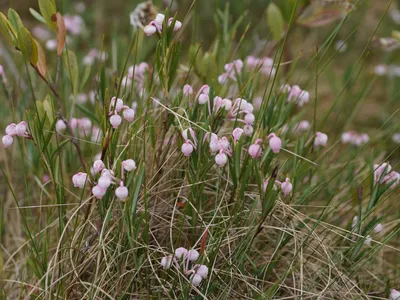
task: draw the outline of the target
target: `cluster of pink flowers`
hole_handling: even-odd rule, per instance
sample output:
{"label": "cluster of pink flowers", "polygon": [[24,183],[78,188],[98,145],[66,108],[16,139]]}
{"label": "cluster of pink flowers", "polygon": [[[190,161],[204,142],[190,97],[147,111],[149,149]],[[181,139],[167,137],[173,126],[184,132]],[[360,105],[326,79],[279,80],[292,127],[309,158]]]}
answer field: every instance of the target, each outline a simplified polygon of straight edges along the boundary
{"label": "cluster of pink flowers", "polygon": [[400,182],[400,175],[397,171],[392,171],[392,168],[390,164],[386,163],[381,163],[383,164],[374,164],[374,181],[381,184],[389,184],[391,189],[394,189]]}
{"label": "cluster of pink flowers", "polygon": [[83,64],[86,65],[93,65],[96,59],[99,61],[106,61],[108,58],[108,54],[97,49],[90,49],[90,50],[87,55],[83,58]]}
{"label": "cluster of pink flowers", "polygon": [[120,126],[122,122],[122,118],[119,114],[122,110],[123,112],[123,118],[130,123],[132,123],[134,119],[135,113],[135,111],[127,106],[124,105],[123,100],[119,98],[113,97],[110,104],[109,113],[110,116],[109,120],[113,128],[116,129]]}
{"label": "cluster of pink flowers", "polygon": [[390,77],[399,77],[400,75],[400,66],[396,65],[389,65],[382,64],[375,66],[374,71],[374,73],[378,76],[382,76],[386,75]]}
{"label": "cluster of pink flowers", "polygon": [[218,77],[218,82],[221,84],[225,84],[228,79],[230,79],[234,81],[237,81],[236,76],[236,74],[241,73],[244,65],[242,60],[238,59],[239,60],[234,60],[233,62],[226,64],[225,64],[224,68],[225,72]]}
{"label": "cluster of pink flowers", "polygon": [[400,291],[395,290],[397,289],[392,289],[390,293],[390,300],[400,300]]}
{"label": "cluster of pink flowers", "polygon": [[7,148],[12,145],[14,140],[14,136],[29,138],[31,137],[29,133],[27,124],[24,120],[18,124],[12,123],[7,126],[5,130],[6,135],[2,137],[2,141],[4,148]]}
{"label": "cluster of pink flowers", "polygon": [[125,87],[131,86],[133,81],[135,82],[135,87],[137,91],[141,94],[143,93],[144,83],[145,85],[146,74],[149,70],[150,69],[149,65],[145,62],[143,62],[136,65],[129,67],[127,75],[123,78],[122,83],[123,86]]}
{"label": "cluster of pink flowers", "polygon": [[[303,120],[298,123],[294,125],[293,124],[292,133],[296,134],[300,134],[301,133],[306,132],[309,130],[311,126],[310,122],[306,120]],[[287,133],[289,129],[289,126],[285,124],[282,129],[282,132]]]}
{"label": "cluster of pink flowers", "polygon": [[[76,131],[79,137],[84,138],[91,137],[91,141],[95,143],[99,141],[102,137],[102,133],[101,129],[97,126],[93,125],[90,119],[86,118],[73,118],[69,121],[69,125],[71,129],[71,130]],[[67,128],[67,126],[63,120],[58,120],[56,123],[56,131],[59,133],[64,133]]]}
{"label": "cluster of pink flowers", "polygon": [[328,141],[328,137],[327,134],[320,132],[316,132],[314,142],[314,147],[317,148],[322,147],[326,147]]}
{"label": "cluster of pink flowers", "polygon": [[181,148],[182,153],[187,157],[189,157],[193,151],[197,148],[197,139],[195,133],[192,128],[188,128],[182,132],[182,135],[185,142],[184,143]]}
{"label": "cluster of pink flowers", "polygon": [[195,286],[199,286],[203,280],[207,278],[208,274],[208,269],[207,265],[195,264],[195,262],[200,256],[199,252],[194,249],[188,250],[185,248],[181,247],[176,249],[174,255],[169,255],[162,258],[160,263],[164,270],[170,269],[174,265],[178,270],[183,269],[183,274],[189,277],[191,283]]}
{"label": "cluster of pink flowers", "polygon": [[[293,186],[290,182],[290,179],[288,178],[286,178],[285,181],[281,182],[277,180],[275,180],[275,184],[279,186],[279,187],[282,191],[285,196],[289,195],[291,192],[293,188]],[[269,178],[267,178],[264,183],[263,190],[264,188],[264,192],[265,192],[269,183]]]}
{"label": "cluster of pink flowers", "polygon": [[252,56],[248,56],[246,59],[246,67],[253,70],[257,70],[259,69],[262,75],[269,76],[274,76],[276,72],[276,68],[274,67],[274,63],[273,59],[269,57],[265,57],[259,58]]}
{"label": "cluster of pink flowers", "polygon": [[[143,28],[143,31],[147,34],[145,35],[150,36],[156,33],[156,32],[160,33],[162,32],[165,18],[164,14],[158,13],[160,14],[157,14],[156,18]],[[180,21],[176,20],[174,26],[174,31],[178,31],[182,26],[182,24]],[[173,23],[174,19],[175,18],[169,18],[167,23],[168,27]]]}
{"label": "cluster of pink flowers", "polygon": [[77,15],[70,15],[66,14],[68,15],[64,15],[64,19],[66,30],[72,34],[73,35],[80,35],[84,28],[84,22],[81,16]]}
{"label": "cluster of pink flowers", "polygon": [[[124,184],[123,177],[124,179],[124,172],[130,172],[136,169],[136,164],[131,158],[122,162],[121,165],[122,178],[120,179],[116,178],[113,171],[105,168],[104,162],[100,160],[96,160],[93,164],[91,171],[93,175],[100,174],[96,185],[93,186],[92,191],[93,195],[98,199],[102,199],[111,185],[119,183],[119,187],[115,191],[115,195],[119,200],[123,201],[127,198],[129,193],[128,188]],[[75,187],[83,189],[85,185],[89,178],[87,173],[79,172],[72,177],[72,180]]]}
{"label": "cluster of pink flowers", "polygon": [[281,87],[281,92],[287,94],[288,92],[288,97],[287,102],[292,102],[297,103],[298,107],[302,107],[303,106],[307,103],[309,102],[310,98],[309,92],[301,89],[298,85],[295,85],[291,87],[287,84],[286,84]]}
{"label": "cluster of pink flowers", "polygon": [[[282,142],[280,138],[274,133],[272,133],[268,135],[267,139],[269,139],[269,145],[271,149],[275,154],[279,153],[282,147]],[[258,139],[249,147],[248,151],[249,155],[254,159],[255,159],[259,158],[262,154],[262,148],[259,144],[263,141],[262,139]]]}
{"label": "cluster of pink flowers", "polygon": [[369,141],[369,137],[368,134],[364,133],[360,134],[354,131],[347,131],[349,132],[344,132],[341,137],[341,140],[343,144],[350,144],[356,146],[360,146],[367,143]]}

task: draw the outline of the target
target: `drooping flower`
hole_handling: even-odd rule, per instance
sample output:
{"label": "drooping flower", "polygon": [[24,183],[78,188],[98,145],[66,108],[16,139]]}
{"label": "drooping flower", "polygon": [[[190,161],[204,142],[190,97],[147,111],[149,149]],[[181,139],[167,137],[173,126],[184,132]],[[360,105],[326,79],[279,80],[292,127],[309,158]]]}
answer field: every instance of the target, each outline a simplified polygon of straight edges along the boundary
{"label": "drooping flower", "polygon": [[282,147],[282,142],[280,138],[275,135],[277,134],[272,133],[268,136],[269,142],[269,146],[270,144],[271,150],[275,153],[279,153]]}
{"label": "drooping flower", "polygon": [[172,255],[168,255],[168,256],[162,258],[161,261],[161,265],[165,271],[166,270],[169,269],[172,265],[173,260],[173,256]]}
{"label": "drooping flower", "polygon": [[72,180],[75,187],[83,189],[85,185],[88,178],[88,175],[86,173],[80,172],[76,174],[72,177]]}
{"label": "drooping flower", "polygon": [[225,165],[228,161],[228,157],[223,149],[221,149],[219,153],[215,156],[215,163],[219,166],[221,167]]}
{"label": "drooping flower", "polygon": [[115,194],[117,198],[121,201],[123,201],[128,197],[129,191],[128,193],[128,188],[124,186],[124,184],[121,180],[120,186],[116,189]]}
{"label": "drooping flower", "polygon": [[130,172],[136,169],[136,164],[134,160],[133,159],[129,159],[124,161],[123,160],[122,165],[125,171]]}
{"label": "drooping flower", "polygon": [[290,183],[290,179],[288,178],[287,177],[285,181],[281,183],[281,189],[283,192],[285,196],[289,195],[293,188],[292,184]]}
{"label": "drooping flower", "polygon": [[323,146],[321,147],[326,147],[328,140],[328,136],[324,133],[320,132],[316,132],[314,143],[314,147],[319,148],[317,147]]}
{"label": "drooping flower", "polygon": [[262,149],[260,145],[258,144],[263,141],[261,139],[257,139],[254,144],[251,145],[248,150],[249,155],[254,159],[256,159],[260,157],[262,153]]}

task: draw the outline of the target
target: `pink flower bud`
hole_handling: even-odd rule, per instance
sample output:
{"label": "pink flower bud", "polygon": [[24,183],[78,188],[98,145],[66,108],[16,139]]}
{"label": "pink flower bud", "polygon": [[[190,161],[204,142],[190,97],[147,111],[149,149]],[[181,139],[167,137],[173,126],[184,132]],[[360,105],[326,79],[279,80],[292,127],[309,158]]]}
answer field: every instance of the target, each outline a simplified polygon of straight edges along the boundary
{"label": "pink flower bud", "polygon": [[297,99],[300,95],[302,91],[300,87],[298,85],[294,85],[291,89],[288,97],[288,102],[289,102],[294,98],[295,101],[297,101]]}
{"label": "pink flower bud", "polygon": [[226,99],[226,98],[222,100],[222,106],[220,107],[224,107],[226,111],[229,111],[232,107],[232,101],[230,99]]}
{"label": "pink flower bud", "polygon": [[181,149],[182,153],[187,157],[189,157],[193,151],[194,149],[193,145],[191,144],[189,140],[188,140],[182,145]]}
{"label": "pink flower bud", "polygon": [[6,135],[2,137],[2,141],[4,148],[7,148],[12,145],[13,141],[13,137],[10,135]]}
{"label": "pink flower bud", "polygon": [[194,249],[192,249],[188,251],[188,253],[187,258],[191,261],[196,261],[199,257],[200,255],[198,251]]}
{"label": "pink flower bud", "polygon": [[160,13],[159,12],[156,16],[155,20],[154,20],[157,24],[158,25],[161,27],[163,26],[164,18],[165,20],[165,15]]}
{"label": "pink flower bud", "polygon": [[290,184],[290,179],[288,178],[287,177],[285,181],[281,183],[281,189],[283,192],[285,196],[289,195],[292,190],[293,187],[291,183]]}
{"label": "pink flower bud", "polygon": [[186,96],[192,95],[193,93],[194,92],[192,87],[188,84],[186,84],[183,88],[183,95]]}
{"label": "pink flower bud", "polygon": [[383,230],[383,225],[380,223],[378,223],[374,228],[374,232],[378,234],[379,233]]}
{"label": "pink flower bud", "polygon": [[244,130],[244,134],[247,136],[252,136],[253,132],[254,132],[254,128],[250,125],[245,125],[243,129]]}
{"label": "pink flower bud", "polygon": [[228,162],[228,158],[226,154],[225,155],[224,150],[221,149],[219,153],[217,154],[215,158],[215,162],[218,166],[222,167],[223,166]]}
{"label": "pink flower bud", "polygon": [[135,170],[136,168],[136,164],[134,160],[130,159],[124,161],[123,160],[122,165],[125,171],[129,172]]}
{"label": "pink flower bud", "polygon": [[173,256],[171,255],[164,257],[161,259],[161,263],[160,263],[164,270],[166,270],[170,268],[172,264],[173,258]]}
{"label": "pink flower bud", "polygon": [[374,73],[379,76],[382,76],[386,74],[388,70],[387,66],[382,64],[378,65],[374,68]]}
{"label": "pink flower bud", "polygon": [[190,277],[191,283],[195,286],[199,286],[201,284],[202,278],[199,274],[194,274]]}
{"label": "pink flower bud", "polygon": [[221,137],[223,138],[219,139],[218,143],[219,147],[219,150],[228,150],[230,146],[230,142],[229,141],[226,137]]}
{"label": "pink flower bud", "polygon": [[390,295],[390,300],[400,300],[400,291],[398,291],[394,289],[392,289]]}
{"label": "pink flower bud", "polygon": [[[375,182],[381,182],[381,183],[385,181],[386,178],[387,181],[386,175],[389,174],[392,168],[390,165],[391,164],[384,163],[380,165],[376,164],[374,166],[374,178]],[[382,178],[383,176],[384,178]]]}
{"label": "pink flower bud", "polygon": [[128,108],[123,111],[123,115],[124,119],[130,123],[132,123],[134,119],[135,113],[136,112],[132,109]]}
{"label": "pink flower bud", "polygon": [[200,275],[203,279],[207,278],[208,274],[208,267],[204,265],[200,265],[200,267],[199,265],[196,271],[196,274]]}
{"label": "pink flower bud", "polygon": [[154,25],[149,25],[145,26],[143,30],[147,36],[151,36],[156,33],[157,29]]}
{"label": "pink flower bud", "polygon": [[122,99],[114,97],[112,97],[110,104],[110,112],[120,112],[122,109],[124,104]]}
{"label": "pink flower bud", "polygon": [[310,99],[309,92],[305,91],[302,91],[299,96],[298,102],[298,106],[301,107],[305,104],[309,102],[309,97]]}
{"label": "pink flower bud", "polygon": [[280,91],[283,93],[290,93],[291,89],[290,85],[286,84],[285,84],[281,86]]}
{"label": "pink flower bud", "polygon": [[249,113],[245,115],[245,119],[244,119],[247,124],[252,125],[254,123],[255,119],[255,118],[254,114],[250,113]]}
{"label": "pink flower bud", "polygon": [[106,175],[102,175],[98,180],[98,186],[104,189],[106,189],[111,185],[112,181],[111,177]]}
{"label": "pink flower bud", "polygon": [[[182,26],[182,23],[180,21],[176,20],[174,27],[174,31],[178,31]],[[168,26],[170,26],[172,24],[173,20],[173,18],[170,18],[168,21]]]}
{"label": "pink flower bud", "polygon": [[65,131],[67,127],[64,121],[62,120],[58,120],[56,123],[56,131],[59,133],[61,133]]}
{"label": "pink flower bud", "polygon": [[311,125],[310,124],[307,120],[302,120],[298,125],[296,129],[298,129],[296,130],[300,132],[304,132],[308,130],[309,130],[309,129]]}
{"label": "pink flower bud", "polygon": [[72,178],[73,183],[76,188],[81,188],[81,189],[85,186],[86,180],[87,182],[88,177],[86,173],[78,172],[80,173],[75,174]]}
{"label": "pink flower bud", "polygon": [[127,187],[125,187],[123,182],[121,182],[120,185],[121,186],[117,188],[115,192],[116,197],[121,201],[123,201],[127,198],[129,193]]}
{"label": "pink flower bud", "polygon": [[206,94],[201,94],[198,99],[198,103],[201,105],[206,104],[208,101],[209,103],[209,96]]}
{"label": "pink flower bud", "polygon": [[15,130],[17,135],[20,136],[24,136],[27,130],[27,123],[24,121],[20,122],[17,126],[16,124]]}
{"label": "pink flower bud", "polygon": [[103,188],[97,185],[92,188],[92,194],[98,199],[102,199],[104,196],[106,192],[106,189]]}
{"label": "pink flower bud", "polygon": [[69,123],[70,123],[71,130],[72,129],[76,129],[78,125],[78,119],[74,118],[72,118]]}
{"label": "pink flower bud", "polygon": [[7,135],[8,135],[12,136],[17,135],[16,130],[16,124],[14,123],[12,123],[7,126],[5,131]]}
{"label": "pink flower bud", "polygon": [[116,129],[119,127],[122,122],[122,118],[119,115],[115,114],[110,117],[110,122],[113,128]]}
{"label": "pink flower bud", "polygon": [[282,142],[280,138],[278,137],[273,133],[272,133],[268,136],[269,140],[269,143],[270,147],[274,153],[279,153],[281,149],[282,145]]}
{"label": "pink flower bud", "polygon": [[372,239],[370,235],[367,235],[366,239],[364,240],[364,244],[369,247],[371,246]]}
{"label": "pink flower bud", "polygon": [[260,157],[262,153],[262,149],[260,145],[259,146],[259,142],[263,141],[261,139],[257,139],[255,143],[250,146],[248,150],[249,155],[254,159],[256,159]]}
{"label": "pink flower bud", "polygon": [[250,103],[248,102],[242,105],[243,109],[246,113],[251,114],[253,113],[254,109],[253,105]]}
{"label": "pink flower bud", "polygon": [[96,173],[100,173],[105,167],[104,163],[102,163],[104,162],[100,160],[96,160],[93,165],[93,168]]}
{"label": "pink flower bud", "polygon": [[320,146],[325,147],[327,145],[328,137],[326,134],[319,132],[317,132],[315,137],[314,144],[315,147],[319,147]]}
{"label": "pink flower bud", "polygon": [[244,130],[240,128],[235,128],[232,133],[232,135],[234,139],[234,143],[236,143],[241,137],[244,132]]}
{"label": "pink flower bud", "polygon": [[188,252],[189,251],[185,248],[181,247],[175,250],[175,257],[178,259],[186,259]]}

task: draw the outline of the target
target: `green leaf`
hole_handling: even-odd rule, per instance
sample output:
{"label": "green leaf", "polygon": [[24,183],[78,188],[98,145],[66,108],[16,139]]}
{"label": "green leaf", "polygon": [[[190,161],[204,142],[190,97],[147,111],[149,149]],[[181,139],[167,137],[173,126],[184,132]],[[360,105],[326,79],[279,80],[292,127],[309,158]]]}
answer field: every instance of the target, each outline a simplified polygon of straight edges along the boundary
{"label": "green leaf", "polygon": [[6,17],[3,13],[0,13],[0,32],[6,40],[10,45],[15,45],[16,43],[16,35],[11,25]]}
{"label": "green leaf", "polygon": [[29,61],[34,65],[36,66],[36,65],[38,61],[38,49],[36,43],[33,39],[30,33],[25,27],[21,27],[18,32],[18,47],[25,59]]}
{"label": "green leaf", "polygon": [[298,24],[308,27],[319,27],[327,25],[339,19],[344,18],[347,13],[352,9],[352,4],[347,1],[340,2],[334,1],[330,2],[314,1],[305,9],[299,17],[297,21]]}
{"label": "green leaf", "polygon": [[47,24],[52,30],[56,31],[57,25],[57,20],[56,13],[57,13],[55,1],[51,0],[39,0],[39,5],[40,11]]}
{"label": "green leaf", "polygon": [[46,21],[42,15],[34,9],[33,8],[29,8],[29,10],[32,16],[37,20],[42,23],[46,24]]}
{"label": "green leaf", "polygon": [[67,75],[71,82],[72,82],[74,94],[78,93],[77,92],[79,79],[79,69],[77,60],[76,56],[74,52],[70,50],[64,52],[64,65],[67,72]]}
{"label": "green leaf", "polygon": [[91,66],[90,64],[86,66],[85,71],[83,75],[83,77],[81,81],[80,87],[82,88],[80,89],[83,89],[90,75],[91,71]]}
{"label": "green leaf", "polygon": [[8,12],[8,17],[9,21],[16,32],[18,32],[21,27],[25,27],[24,26],[20,17],[16,11],[10,8]]}
{"label": "green leaf", "polygon": [[278,6],[273,3],[272,3],[268,6],[267,11],[267,22],[272,34],[273,39],[277,41],[281,40],[284,30],[284,20],[281,12]]}
{"label": "green leaf", "polygon": [[43,107],[47,115],[47,117],[50,123],[53,123],[54,121],[54,114],[52,102],[51,97],[48,95],[47,95],[43,102]]}

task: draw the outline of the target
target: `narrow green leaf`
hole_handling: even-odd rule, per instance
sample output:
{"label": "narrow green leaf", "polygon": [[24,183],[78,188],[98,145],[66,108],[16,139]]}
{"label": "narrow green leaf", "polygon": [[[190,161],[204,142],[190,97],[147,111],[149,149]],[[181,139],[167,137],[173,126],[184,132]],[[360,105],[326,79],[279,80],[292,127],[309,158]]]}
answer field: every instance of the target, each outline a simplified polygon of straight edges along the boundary
{"label": "narrow green leaf", "polygon": [[46,24],[46,21],[42,15],[34,9],[33,8],[29,8],[29,10],[32,16],[37,20],[42,23]]}
{"label": "narrow green leaf", "polygon": [[78,88],[79,76],[79,69],[77,60],[76,56],[74,52],[70,50],[69,50],[65,52],[64,53],[64,62],[65,68],[67,72],[67,75],[71,82],[72,82],[74,94],[76,94]]}
{"label": "narrow green leaf", "polygon": [[0,32],[7,42],[11,45],[15,45],[16,43],[16,35],[14,31],[13,33],[13,29],[11,25],[6,17],[3,13],[0,13]]}
{"label": "narrow green leaf", "polygon": [[272,3],[268,6],[267,11],[267,22],[272,34],[273,39],[277,41],[281,40],[284,30],[284,20],[281,12],[278,6],[273,3]]}
{"label": "narrow green leaf", "polygon": [[9,21],[16,32],[18,32],[21,27],[25,27],[24,26],[20,17],[16,11],[11,8],[10,8],[8,12],[8,17]]}
{"label": "narrow green leaf", "polygon": [[56,15],[57,11],[56,8],[55,1],[51,0],[39,0],[39,5],[40,11],[47,24],[52,30],[56,31],[57,25],[57,20]]}
{"label": "narrow green leaf", "polygon": [[37,46],[30,33],[25,27],[21,27],[18,32],[18,47],[25,59],[29,61],[36,66],[38,59],[38,50]]}

